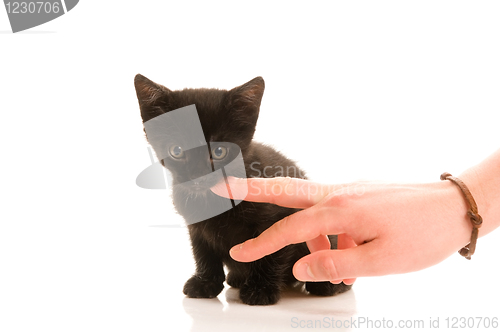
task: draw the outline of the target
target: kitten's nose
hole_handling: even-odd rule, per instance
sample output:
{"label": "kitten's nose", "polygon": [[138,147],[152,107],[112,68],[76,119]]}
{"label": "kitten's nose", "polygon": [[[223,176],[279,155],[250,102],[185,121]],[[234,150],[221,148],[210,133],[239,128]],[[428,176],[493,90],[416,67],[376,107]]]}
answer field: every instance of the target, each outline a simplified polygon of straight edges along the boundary
{"label": "kitten's nose", "polygon": [[197,186],[204,185],[206,181],[207,180],[203,177],[198,177],[200,178],[196,178],[192,180],[191,180],[193,185]]}

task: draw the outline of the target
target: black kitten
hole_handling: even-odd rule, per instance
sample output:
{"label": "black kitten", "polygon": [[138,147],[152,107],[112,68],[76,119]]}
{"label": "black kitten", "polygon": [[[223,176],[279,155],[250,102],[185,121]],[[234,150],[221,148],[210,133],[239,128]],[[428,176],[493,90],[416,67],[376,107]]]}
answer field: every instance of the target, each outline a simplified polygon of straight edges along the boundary
{"label": "black kitten", "polygon": [[[235,262],[229,255],[229,250],[232,246],[257,236],[274,223],[297,210],[264,203],[242,202],[222,213],[200,222],[200,218],[208,205],[227,203],[227,199],[215,195],[209,189],[222,178],[210,175],[216,170],[226,166],[240,151],[244,162],[244,174],[227,174],[242,177],[272,177],[277,176],[304,177],[304,172],[282,154],[267,146],[252,141],[264,90],[264,79],[258,77],[241,86],[228,91],[215,89],[188,89],[173,91],[153,82],[141,75],[136,75],[135,85],[143,122],[177,109],[195,104],[205,139],[209,146],[183,150],[182,137],[170,135],[168,125],[164,130],[165,151],[159,153],[160,145],[152,143],[148,133],[148,139],[157,153],[162,155],[162,163],[173,175],[173,199],[175,208],[185,219],[188,225],[197,272],[185,283],[184,292],[190,298],[214,298],[222,291],[224,280],[232,287],[240,288],[240,298],[245,304],[256,305],[274,304],[279,300],[281,291],[286,284],[297,282],[292,273],[292,266],[298,259],[310,253],[305,243],[288,246],[273,254],[251,263]],[[316,295],[329,296],[347,291],[352,287],[341,283],[337,285],[326,282],[306,282],[306,291]],[[331,237],[332,248],[336,248],[336,237]],[[229,271],[227,280],[223,268],[225,264]],[[235,152],[234,145],[242,149]]]}

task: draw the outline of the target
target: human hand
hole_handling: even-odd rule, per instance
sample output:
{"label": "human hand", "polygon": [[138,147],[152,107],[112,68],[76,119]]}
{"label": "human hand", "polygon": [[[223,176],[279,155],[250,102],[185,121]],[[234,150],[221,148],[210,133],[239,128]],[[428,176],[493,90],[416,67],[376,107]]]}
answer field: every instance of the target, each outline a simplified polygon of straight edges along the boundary
{"label": "human hand", "polygon": [[[243,262],[255,261],[293,243],[307,242],[311,253],[297,261],[292,272],[299,281],[326,281],[352,283],[356,277],[404,273],[419,270],[436,264],[459,250],[469,241],[472,227],[466,215],[468,207],[458,188],[449,181],[423,184],[358,183],[329,186],[294,178],[257,178],[241,179],[229,177],[232,198],[256,202],[266,202],[288,207],[304,209],[279,221],[258,236],[232,248],[230,254],[233,259]],[[339,234],[339,250],[331,250],[327,235]],[[223,196],[228,191],[222,183],[211,188],[213,192]]]}

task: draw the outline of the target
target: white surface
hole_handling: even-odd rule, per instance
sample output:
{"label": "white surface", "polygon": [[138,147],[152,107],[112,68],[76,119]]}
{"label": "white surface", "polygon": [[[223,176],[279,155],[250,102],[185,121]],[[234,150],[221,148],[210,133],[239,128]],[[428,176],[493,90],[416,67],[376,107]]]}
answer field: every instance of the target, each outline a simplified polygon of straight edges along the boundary
{"label": "white surface", "polygon": [[6,14],[0,9],[0,73],[0,121],[2,206],[0,210],[0,331],[262,331],[303,330],[292,324],[307,324],[308,320],[364,318],[374,320],[422,320],[428,329],[431,319],[440,318],[440,328],[446,327],[446,317],[499,317],[498,254],[499,232],[480,239],[472,262],[456,254],[438,266],[414,274],[359,279],[351,292],[332,298],[314,298],[292,290],[274,307],[249,307],[238,302],[236,289],[227,289],[215,300],[184,299],[182,286],[194,269],[185,228],[165,227],[179,224],[165,191],[146,191],[135,186],[135,176],[150,164],[133,84],[133,76],[139,72],[171,88],[202,87],[232,88],[262,74],[267,83],[256,138],[279,148],[300,163],[314,180],[335,183],[364,179],[413,182],[437,181],[444,170],[456,175],[499,148],[498,128],[500,60],[500,9],[497,2],[428,1],[412,2],[392,1],[319,3],[315,5],[257,2],[245,6],[230,2],[216,7],[211,3],[174,5],[158,1],[124,2],[82,1],[69,14],[21,34],[10,34]]}

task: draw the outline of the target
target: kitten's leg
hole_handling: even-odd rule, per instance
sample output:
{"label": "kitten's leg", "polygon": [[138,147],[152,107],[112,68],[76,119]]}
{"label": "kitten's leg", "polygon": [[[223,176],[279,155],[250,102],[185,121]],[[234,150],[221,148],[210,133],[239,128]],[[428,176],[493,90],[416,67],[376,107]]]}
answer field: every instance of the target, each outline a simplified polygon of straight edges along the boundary
{"label": "kitten's leg", "polygon": [[251,263],[250,268],[250,272],[245,282],[240,289],[240,299],[245,303],[251,305],[264,305],[275,304],[280,298],[281,290],[285,284],[285,278],[287,271],[287,266],[284,257],[285,252],[282,250]]}
{"label": "kitten's leg", "polygon": [[185,283],[183,291],[186,296],[193,298],[212,298],[217,296],[222,291],[225,278],[222,261],[203,239],[190,229],[193,253],[196,264],[196,273]]}
{"label": "kitten's leg", "polygon": [[229,286],[236,288],[241,288],[244,283],[246,280],[245,276],[244,276],[233,271],[230,271],[227,276],[226,281]]}
{"label": "kitten's leg", "polygon": [[[311,294],[321,296],[331,296],[345,292],[351,289],[353,285],[347,285],[342,282],[339,284],[333,284],[329,282],[307,282],[305,287],[307,291]],[[337,249],[337,236],[329,236],[331,244],[331,249]]]}
{"label": "kitten's leg", "polygon": [[228,257],[228,259],[224,262],[228,269],[228,273],[226,279],[227,284],[232,287],[237,288],[241,288],[245,282],[250,272],[250,268],[251,264],[238,262],[233,260],[233,259]]}

